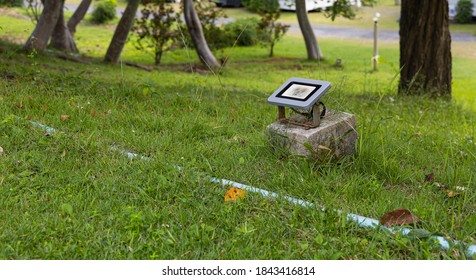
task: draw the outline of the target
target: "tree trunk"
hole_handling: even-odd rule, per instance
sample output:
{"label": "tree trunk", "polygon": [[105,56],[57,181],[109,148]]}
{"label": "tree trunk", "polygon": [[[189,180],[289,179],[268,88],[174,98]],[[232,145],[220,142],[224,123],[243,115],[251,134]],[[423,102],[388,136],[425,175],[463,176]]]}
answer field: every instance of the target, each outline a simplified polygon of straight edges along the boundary
{"label": "tree trunk", "polygon": [[67,24],[67,26],[72,36],[74,36],[74,35],[76,31],[76,26],[79,24],[86,14],[89,8],[92,1],[93,0],[82,0],[82,1],[72,16],[69,20]]}
{"label": "tree trunk", "polygon": [[70,52],[78,52],[77,48],[72,35],[66,25],[64,19],[63,6],[64,8],[64,0],[62,2],[59,16],[51,37],[50,47],[63,51]]}
{"label": "tree trunk", "polygon": [[220,65],[209,48],[203,33],[202,27],[197,14],[193,5],[192,0],[183,0],[184,10],[184,15],[185,21],[198,55],[201,61],[208,67],[212,69],[221,67]]}
{"label": "tree trunk", "polygon": [[58,21],[63,5],[63,0],[45,0],[44,7],[37,24],[34,30],[30,36],[25,44],[25,48],[29,51],[44,51],[46,48],[49,40]]}
{"label": "tree trunk", "polygon": [[323,58],[323,55],[319,47],[311,25],[309,21],[306,6],[306,0],[296,0],[296,11],[297,17],[302,34],[305,42],[308,58],[308,59],[313,60],[318,60]]}
{"label": "tree trunk", "polygon": [[433,96],[442,96],[451,97],[452,66],[451,47],[451,38],[449,30],[449,12],[447,0],[422,0],[418,1],[408,0],[403,0],[401,6],[400,33],[400,65],[401,69],[399,88],[399,93],[406,94],[429,94]]}
{"label": "tree trunk", "polygon": [[125,10],[118,24],[105,56],[105,62],[116,63],[119,61],[120,55],[122,51],[127,40],[128,35],[132,26],[134,22],[135,16],[141,0],[129,0]]}

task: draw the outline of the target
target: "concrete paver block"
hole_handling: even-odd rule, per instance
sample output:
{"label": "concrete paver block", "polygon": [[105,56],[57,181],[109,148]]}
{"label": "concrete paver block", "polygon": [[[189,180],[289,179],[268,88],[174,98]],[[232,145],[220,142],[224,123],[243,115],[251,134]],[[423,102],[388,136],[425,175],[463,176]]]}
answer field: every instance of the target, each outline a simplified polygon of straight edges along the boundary
{"label": "concrete paver block", "polygon": [[[272,146],[287,149],[293,154],[312,157],[323,160],[331,160],[338,159],[344,156],[351,155],[355,152],[355,143],[358,138],[358,134],[356,130],[356,119],[355,115],[344,112],[338,112],[328,109],[325,117],[322,118],[320,126],[315,128],[309,129],[300,126],[284,123],[278,121],[269,125],[265,130]],[[289,118],[300,118],[298,114]]]}

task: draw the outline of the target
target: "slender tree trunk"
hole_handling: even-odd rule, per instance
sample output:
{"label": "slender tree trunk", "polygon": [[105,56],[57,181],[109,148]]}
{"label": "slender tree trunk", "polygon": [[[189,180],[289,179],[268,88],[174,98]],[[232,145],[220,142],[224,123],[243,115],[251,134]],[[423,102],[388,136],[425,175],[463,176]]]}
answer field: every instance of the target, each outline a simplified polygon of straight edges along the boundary
{"label": "slender tree trunk", "polygon": [[122,51],[127,40],[128,35],[133,25],[136,13],[140,3],[140,0],[129,0],[125,10],[118,24],[105,56],[105,62],[116,63],[119,61],[120,55]]}
{"label": "slender tree trunk", "polygon": [[306,6],[306,0],[296,0],[296,11],[297,17],[302,34],[305,42],[308,58],[308,59],[313,60],[318,60],[323,58],[323,55],[319,47],[311,25],[309,21]]}
{"label": "slender tree trunk", "polygon": [[86,14],[89,8],[92,1],[93,0],[82,0],[82,1],[72,16],[69,20],[67,24],[67,26],[72,36],[75,34],[77,25],[79,24]]}
{"label": "slender tree trunk", "polygon": [[401,7],[400,32],[400,65],[401,69],[399,88],[399,92],[405,94],[430,94],[434,96],[442,96],[451,97],[452,66],[451,47],[451,38],[449,30],[449,9],[447,0],[402,0]]}
{"label": "slender tree trunk", "polygon": [[25,44],[25,48],[29,51],[35,50],[38,51],[44,51],[46,48],[49,40],[58,21],[63,5],[63,0],[45,0],[44,7],[37,24],[34,30],[30,36]]}
{"label": "slender tree trunk", "polygon": [[78,52],[77,48],[72,35],[66,25],[64,19],[63,6],[64,8],[64,0],[61,7],[59,16],[51,37],[50,47],[63,51],[70,52]]}
{"label": "slender tree trunk", "polygon": [[207,66],[212,69],[221,67],[220,65],[209,48],[205,38],[201,24],[193,4],[193,0],[183,0],[185,21],[198,55],[201,61]]}

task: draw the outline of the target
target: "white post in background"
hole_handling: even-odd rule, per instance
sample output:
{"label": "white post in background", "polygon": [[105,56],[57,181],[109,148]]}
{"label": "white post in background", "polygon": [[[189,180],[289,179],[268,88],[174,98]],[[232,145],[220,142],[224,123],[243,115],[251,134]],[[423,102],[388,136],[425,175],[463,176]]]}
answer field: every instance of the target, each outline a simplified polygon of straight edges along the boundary
{"label": "white post in background", "polygon": [[380,13],[377,12],[374,17],[373,19],[374,23],[374,46],[372,62],[373,62],[373,70],[375,71],[377,70],[378,58],[378,20],[380,16]]}

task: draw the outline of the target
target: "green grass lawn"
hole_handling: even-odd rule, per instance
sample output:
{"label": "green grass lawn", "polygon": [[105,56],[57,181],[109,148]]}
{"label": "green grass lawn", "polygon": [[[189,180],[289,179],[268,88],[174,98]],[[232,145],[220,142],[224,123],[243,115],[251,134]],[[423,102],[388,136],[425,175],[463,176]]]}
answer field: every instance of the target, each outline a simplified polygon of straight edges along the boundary
{"label": "green grass lawn", "polygon": [[[218,56],[230,56],[230,61],[220,74],[186,72],[198,60],[193,50],[182,50],[165,54],[162,65],[150,72],[122,65],[111,66],[100,63],[113,31],[110,27],[84,24],[78,28],[76,40],[81,53],[92,57],[90,65],[59,60],[54,54],[24,54],[20,46],[2,42],[0,48],[0,144],[4,152],[0,156],[0,217],[2,224],[0,235],[0,258],[5,259],[465,259],[464,248],[440,249],[427,238],[413,239],[360,228],[332,210],[337,209],[377,219],[385,213],[398,208],[407,208],[424,221],[415,227],[472,245],[476,243],[476,192],[474,174],[476,167],[475,120],[475,57],[465,52],[453,53],[453,100],[449,102],[418,97],[397,97],[398,41],[381,44],[379,71],[371,72],[371,41],[328,39],[318,40],[327,58],[321,62],[307,62],[302,38],[288,35],[276,47],[276,57],[270,60],[264,48],[233,48],[222,51]],[[266,102],[268,96],[288,78],[293,76],[330,81],[333,86],[324,101],[328,107],[356,114],[359,136],[355,155],[334,163],[323,164],[270,147],[265,134],[265,127],[276,119],[277,110]],[[309,209],[250,193],[238,203],[224,203],[226,187],[209,182],[207,175],[225,178],[324,206],[329,210]],[[0,37],[21,41],[27,38],[33,26],[28,20],[0,15]],[[152,58],[128,44],[122,56],[124,60],[152,64]],[[110,147],[134,152],[151,160],[129,159]],[[53,134],[33,125],[29,119],[60,130]],[[431,173],[444,188],[425,182],[425,175]],[[335,58],[342,59],[344,68],[334,68]]]}

